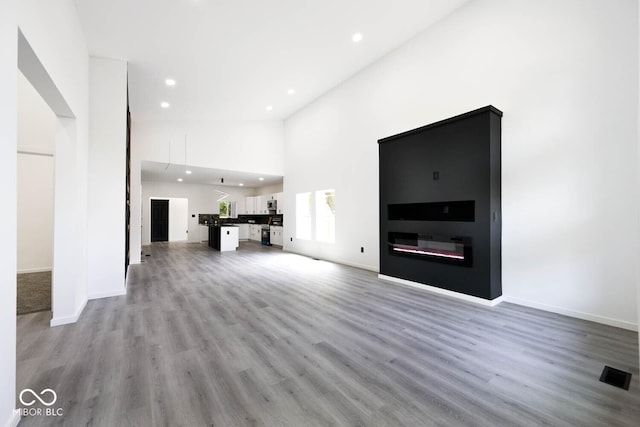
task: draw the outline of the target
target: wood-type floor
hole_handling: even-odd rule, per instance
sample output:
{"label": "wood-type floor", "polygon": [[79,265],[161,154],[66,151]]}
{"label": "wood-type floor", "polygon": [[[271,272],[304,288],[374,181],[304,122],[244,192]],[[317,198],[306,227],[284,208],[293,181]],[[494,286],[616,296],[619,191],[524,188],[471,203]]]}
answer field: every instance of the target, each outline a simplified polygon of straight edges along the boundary
{"label": "wood-type floor", "polygon": [[[246,242],[234,253],[220,253],[200,244],[158,244],[144,247],[144,264],[131,266],[127,296],[90,301],[77,324],[48,328],[49,312],[30,314],[18,317],[18,394],[23,388],[56,390],[62,417],[24,417],[20,427],[36,425],[101,426],[491,426],[640,426],[640,395],[637,333],[506,303],[490,308],[379,280],[375,273],[286,253]],[[604,364],[634,373],[629,392],[598,381]]]}

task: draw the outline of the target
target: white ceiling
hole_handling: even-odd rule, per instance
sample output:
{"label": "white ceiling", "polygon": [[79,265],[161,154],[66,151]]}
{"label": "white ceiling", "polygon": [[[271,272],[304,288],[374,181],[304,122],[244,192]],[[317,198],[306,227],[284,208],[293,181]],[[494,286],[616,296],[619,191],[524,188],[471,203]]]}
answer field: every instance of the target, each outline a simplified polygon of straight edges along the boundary
{"label": "white ceiling", "polygon": [[[91,55],[125,60],[129,62],[130,107],[133,120],[278,120],[286,118],[335,86],[418,34],[469,0],[75,0]],[[360,31],[365,38],[358,44],[352,43],[351,36]],[[164,82],[169,76],[177,81],[176,87],[167,87]],[[170,102],[170,109],[159,108],[162,101]],[[287,95],[288,88],[295,88],[295,94]],[[266,111],[266,105],[273,105],[273,111]]]}
{"label": "white ceiling", "polygon": [[[189,184],[212,185],[217,187],[224,186],[230,186],[239,187],[242,182],[244,188],[255,188],[283,183],[283,176],[268,175],[226,170],[188,166],[147,161],[143,161],[141,165],[141,175],[142,181],[146,181]],[[179,183],[178,178],[184,180]],[[186,171],[191,171],[191,174],[187,174]],[[263,178],[262,182],[259,178]],[[220,181],[224,178],[224,182]]]}
{"label": "white ceiling", "polygon": [[[91,55],[128,61],[130,109],[133,121],[152,120],[282,120],[418,34],[469,0],[75,0]],[[225,185],[238,185],[242,182],[248,187],[259,187],[282,182],[282,177],[264,176],[265,181],[258,181],[256,174],[188,167],[195,173],[189,176],[184,175],[184,166],[142,162],[142,179],[147,181],[176,182],[180,176],[187,183],[221,185],[220,178],[225,177]],[[354,43],[351,36],[359,31],[363,36],[361,43]],[[165,85],[166,78],[174,78],[177,83],[173,88]],[[159,106],[162,101],[170,102],[170,108],[164,109]],[[296,91],[292,96],[286,93],[291,87]],[[273,105],[273,111],[266,111],[267,105]]]}

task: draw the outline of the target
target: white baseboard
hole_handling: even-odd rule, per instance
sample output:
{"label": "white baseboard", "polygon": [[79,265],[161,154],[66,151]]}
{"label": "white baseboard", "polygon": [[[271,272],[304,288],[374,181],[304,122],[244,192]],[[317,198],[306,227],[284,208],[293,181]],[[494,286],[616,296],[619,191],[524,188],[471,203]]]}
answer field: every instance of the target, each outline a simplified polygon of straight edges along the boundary
{"label": "white baseboard", "polygon": [[60,326],[67,324],[76,323],[81,315],[87,303],[86,298],[84,301],[76,311],[76,313],[72,316],[52,318],[50,322],[50,327]]}
{"label": "white baseboard", "polygon": [[447,296],[474,303],[486,306],[494,306],[503,301],[503,296],[490,300],[485,299],[456,292],[432,286],[404,279],[379,274],[378,277],[383,280],[424,290],[434,293]]}
{"label": "white baseboard", "polygon": [[370,271],[378,273],[378,269],[367,265],[363,265],[355,263],[348,262],[341,260],[333,259],[315,255],[316,254],[309,254],[289,249],[283,246],[282,248],[283,252],[286,252],[312,258],[334,263],[348,266]]}
{"label": "white baseboard", "polygon": [[36,268],[32,269],[28,269],[18,270],[17,273],[18,274],[37,273],[42,272],[51,272],[52,270],[52,268]]}
{"label": "white baseboard", "polygon": [[12,414],[9,418],[7,422],[5,424],[6,427],[14,427],[18,426],[18,425],[21,420],[21,416],[19,412],[20,411],[14,410]]}
{"label": "white baseboard", "polygon": [[515,304],[542,310],[580,319],[585,320],[634,331],[638,331],[638,325],[630,322],[590,314],[574,310],[566,309],[561,307],[553,306],[513,297],[504,296],[504,301]]}
{"label": "white baseboard", "polygon": [[92,300],[97,299],[113,297],[126,295],[126,288],[123,288],[123,289],[104,292],[93,294],[88,295],[88,300]]}

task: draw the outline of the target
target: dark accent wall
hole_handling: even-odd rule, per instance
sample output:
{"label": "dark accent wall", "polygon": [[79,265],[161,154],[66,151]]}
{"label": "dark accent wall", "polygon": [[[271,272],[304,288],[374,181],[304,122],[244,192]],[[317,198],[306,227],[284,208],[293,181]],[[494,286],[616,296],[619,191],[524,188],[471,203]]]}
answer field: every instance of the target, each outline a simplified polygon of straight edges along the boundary
{"label": "dark accent wall", "polygon": [[[421,283],[490,300],[501,296],[501,122],[502,112],[491,106],[483,108],[393,136],[379,140],[380,190],[380,274]],[[459,260],[446,247],[464,242],[464,260]],[[409,232],[415,239],[398,239],[397,236],[409,236]]]}

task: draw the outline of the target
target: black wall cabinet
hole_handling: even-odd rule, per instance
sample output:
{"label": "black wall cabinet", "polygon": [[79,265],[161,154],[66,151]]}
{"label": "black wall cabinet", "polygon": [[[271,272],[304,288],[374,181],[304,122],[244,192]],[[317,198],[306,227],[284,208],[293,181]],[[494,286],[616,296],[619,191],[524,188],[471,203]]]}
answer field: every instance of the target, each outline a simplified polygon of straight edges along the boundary
{"label": "black wall cabinet", "polygon": [[489,106],[397,135],[379,140],[380,188],[380,274],[421,283],[490,300],[501,296],[501,111]]}

